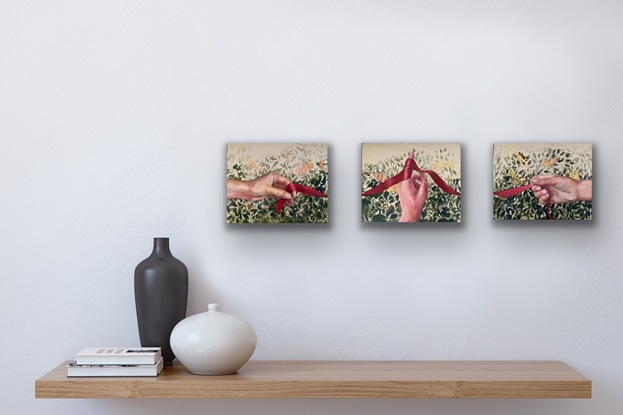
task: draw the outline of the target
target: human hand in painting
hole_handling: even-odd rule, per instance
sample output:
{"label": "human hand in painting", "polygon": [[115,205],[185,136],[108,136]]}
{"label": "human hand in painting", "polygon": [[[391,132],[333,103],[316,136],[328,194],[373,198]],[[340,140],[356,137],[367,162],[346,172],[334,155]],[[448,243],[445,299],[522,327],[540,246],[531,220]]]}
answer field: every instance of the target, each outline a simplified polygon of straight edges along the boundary
{"label": "human hand in painting", "polygon": [[268,198],[286,199],[286,205],[291,206],[296,196],[296,191],[291,193],[285,190],[286,186],[292,182],[288,179],[274,172],[270,172],[260,177],[249,181],[243,181],[232,179],[227,179],[227,199],[242,199],[252,201],[259,201]]}
{"label": "human hand in painting", "polygon": [[[427,197],[428,187],[428,176],[424,173],[420,174],[414,171],[410,179],[409,180],[405,180],[398,184],[398,192],[402,213],[399,222],[419,222],[421,217],[422,211]],[[408,157],[414,160],[414,154],[412,153]]]}
{"label": "human hand in painting", "polygon": [[581,180],[577,180],[562,176],[551,174],[544,174],[533,177],[531,181],[533,185],[531,188],[541,204],[551,203],[554,204],[569,203],[579,201],[592,201],[592,179]]}

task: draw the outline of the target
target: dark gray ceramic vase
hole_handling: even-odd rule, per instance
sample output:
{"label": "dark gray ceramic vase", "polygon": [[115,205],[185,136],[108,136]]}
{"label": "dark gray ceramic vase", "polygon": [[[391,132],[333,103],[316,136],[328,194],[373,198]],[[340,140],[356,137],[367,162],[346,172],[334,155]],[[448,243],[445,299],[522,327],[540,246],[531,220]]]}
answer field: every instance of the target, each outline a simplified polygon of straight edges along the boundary
{"label": "dark gray ceramic vase", "polygon": [[179,260],[172,255],[169,246],[169,238],[154,238],[153,251],[150,256],[138,264],[135,270],[134,282],[135,298],[140,342],[142,347],[161,347],[165,365],[171,365],[175,357],[170,345],[170,336],[173,329],[178,322],[185,318],[188,298],[188,271],[186,266]]}

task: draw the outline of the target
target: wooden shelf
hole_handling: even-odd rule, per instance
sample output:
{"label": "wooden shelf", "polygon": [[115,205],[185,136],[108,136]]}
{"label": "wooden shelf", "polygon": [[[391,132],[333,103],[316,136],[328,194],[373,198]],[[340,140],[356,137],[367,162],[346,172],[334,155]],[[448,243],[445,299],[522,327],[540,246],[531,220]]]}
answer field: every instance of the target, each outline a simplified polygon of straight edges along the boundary
{"label": "wooden shelf", "polygon": [[35,382],[35,398],[280,398],[569,398],[591,398],[591,381],[561,362],[555,361],[249,361],[237,374],[220,376],[203,376],[190,374],[181,364],[165,367],[159,377],[143,378],[106,378],[66,378],[66,361]]}

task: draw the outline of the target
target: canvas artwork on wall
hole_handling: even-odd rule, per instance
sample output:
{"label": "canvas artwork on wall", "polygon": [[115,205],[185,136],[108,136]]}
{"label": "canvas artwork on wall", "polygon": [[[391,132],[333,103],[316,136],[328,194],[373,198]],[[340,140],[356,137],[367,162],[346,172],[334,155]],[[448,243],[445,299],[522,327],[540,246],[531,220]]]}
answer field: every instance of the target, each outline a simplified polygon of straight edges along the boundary
{"label": "canvas artwork on wall", "polygon": [[592,220],[592,144],[494,144],[493,159],[493,184],[494,188],[493,203],[493,219],[498,220]]}
{"label": "canvas artwork on wall", "polygon": [[362,149],[362,222],[461,222],[461,153],[460,144],[417,143],[403,144],[385,144],[363,143]]}
{"label": "canvas artwork on wall", "polygon": [[328,223],[328,146],[324,144],[227,144],[227,223]]}

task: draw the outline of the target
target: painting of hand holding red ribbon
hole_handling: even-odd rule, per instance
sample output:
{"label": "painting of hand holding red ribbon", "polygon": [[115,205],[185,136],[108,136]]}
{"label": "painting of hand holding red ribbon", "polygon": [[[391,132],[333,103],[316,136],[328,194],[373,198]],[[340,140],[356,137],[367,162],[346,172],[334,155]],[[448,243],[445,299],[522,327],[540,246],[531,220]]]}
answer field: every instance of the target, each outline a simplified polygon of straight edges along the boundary
{"label": "painting of hand holding red ribbon", "polygon": [[494,144],[494,220],[592,220],[592,148],[590,144]]}
{"label": "painting of hand holding red ribbon", "polygon": [[328,183],[328,149],[325,144],[229,144],[227,160],[227,223],[326,223],[328,219],[327,189]]}
{"label": "painting of hand holding red ribbon", "polygon": [[[367,222],[400,222],[439,221],[460,222],[460,145],[456,144],[362,144],[362,221]],[[397,167],[401,168],[398,172]]]}

